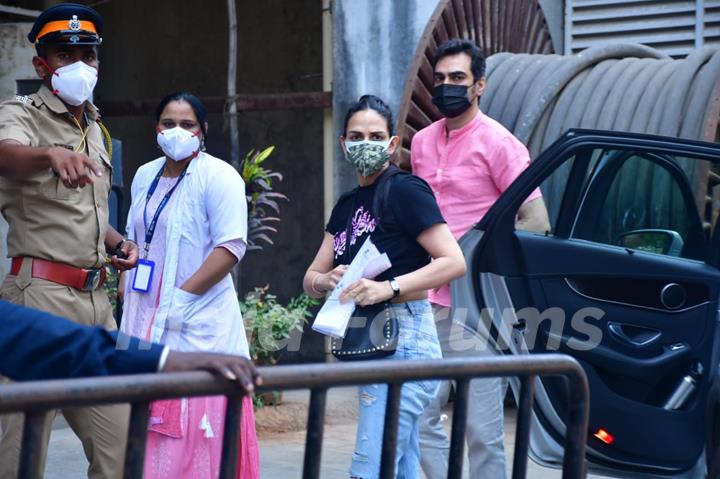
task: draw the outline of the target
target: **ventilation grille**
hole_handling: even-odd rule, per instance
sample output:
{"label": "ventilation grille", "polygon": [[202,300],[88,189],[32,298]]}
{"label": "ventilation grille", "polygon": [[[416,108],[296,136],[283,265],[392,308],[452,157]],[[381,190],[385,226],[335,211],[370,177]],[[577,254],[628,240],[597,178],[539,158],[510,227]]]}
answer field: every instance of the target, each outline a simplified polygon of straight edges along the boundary
{"label": "ventilation grille", "polygon": [[691,51],[703,45],[720,46],[720,0],[566,0],[566,53],[576,53],[586,48],[606,44],[629,43],[640,43],[657,49],[675,57],[688,55]]}

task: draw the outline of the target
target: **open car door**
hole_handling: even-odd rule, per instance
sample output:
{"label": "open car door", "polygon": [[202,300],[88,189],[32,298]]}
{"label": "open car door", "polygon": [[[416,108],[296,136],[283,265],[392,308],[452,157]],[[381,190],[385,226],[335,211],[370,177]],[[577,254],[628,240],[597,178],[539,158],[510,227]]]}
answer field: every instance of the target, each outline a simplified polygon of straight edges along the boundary
{"label": "open car door", "polygon": [[[719,352],[718,299],[720,292],[718,233],[703,223],[690,180],[702,162],[720,162],[720,145],[635,134],[572,130],[536,159],[461,242],[468,264],[468,275],[453,284],[453,303],[471,329],[488,338],[491,346],[501,354],[533,354],[559,351],[575,357],[586,371],[590,386],[590,413],[587,457],[590,471],[625,478],[705,478],[715,441],[711,434],[716,408]],[[538,380],[531,437],[531,456],[536,462],[561,466],[567,391],[563,378],[543,378]],[[551,221],[551,231],[543,233],[515,230],[518,209],[533,190],[541,185]]]}

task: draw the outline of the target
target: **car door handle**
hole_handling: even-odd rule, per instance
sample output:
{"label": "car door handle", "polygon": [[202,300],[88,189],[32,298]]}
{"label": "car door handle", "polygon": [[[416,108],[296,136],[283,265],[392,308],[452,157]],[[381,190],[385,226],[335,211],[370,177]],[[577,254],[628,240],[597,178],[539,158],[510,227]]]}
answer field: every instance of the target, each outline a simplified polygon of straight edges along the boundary
{"label": "car door handle", "polygon": [[635,347],[643,347],[648,346],[657,341],[662,336],[661,332],[655,329],[632,325],[610,322],[608,324],[608,328],[612,336],[620,341]]}
{"label": "car door handle", "polygon": [[622,372],[624,376],[639,378],[651,382],[668,373],[668,369],[690,354],[691,348],[687,343],[679,343],[663,346],[662,351],[658,355],[648,358],[638,358],[618,352],[609,347],[599,344],[589,348],[583,347],[582,349],[568,344],[573,338],[544,331],[543,335],[549,340],[558,341],[560,350],[565,353],[594,365],[598,365]]}

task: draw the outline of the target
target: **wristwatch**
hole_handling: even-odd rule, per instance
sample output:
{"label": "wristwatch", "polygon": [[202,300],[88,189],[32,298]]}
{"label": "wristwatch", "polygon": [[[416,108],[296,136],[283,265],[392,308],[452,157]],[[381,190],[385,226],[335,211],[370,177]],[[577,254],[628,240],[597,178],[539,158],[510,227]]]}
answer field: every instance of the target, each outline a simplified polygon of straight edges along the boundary
{"label": "wristwatch", "polygon": [[395,278],[389,279],[389,283],[393,291],[393,297],[396,298],[400,295],[400,286],[398,282]]}
{"label": "wristwatch", "polygon": [[118,259],[126,259],[127,255],[125,253],[122,249],[123,244],[127,241],[129,241],[124,238],[122,238],[115,247],[115,249],[110,253],[115,255]]}

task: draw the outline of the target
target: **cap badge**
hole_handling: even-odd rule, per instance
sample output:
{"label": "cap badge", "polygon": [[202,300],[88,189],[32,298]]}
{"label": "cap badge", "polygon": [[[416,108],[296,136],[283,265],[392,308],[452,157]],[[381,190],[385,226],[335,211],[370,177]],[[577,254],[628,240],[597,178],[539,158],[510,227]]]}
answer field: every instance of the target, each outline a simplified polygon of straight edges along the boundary
{"label": "cap badge", "polygon": [[73,31],[79,31],[81,28],[81,24],[79,20],[78,19],[77,15],[73,15],[71,20],[69,21],[68,26],[69,24],[69,29]]}

